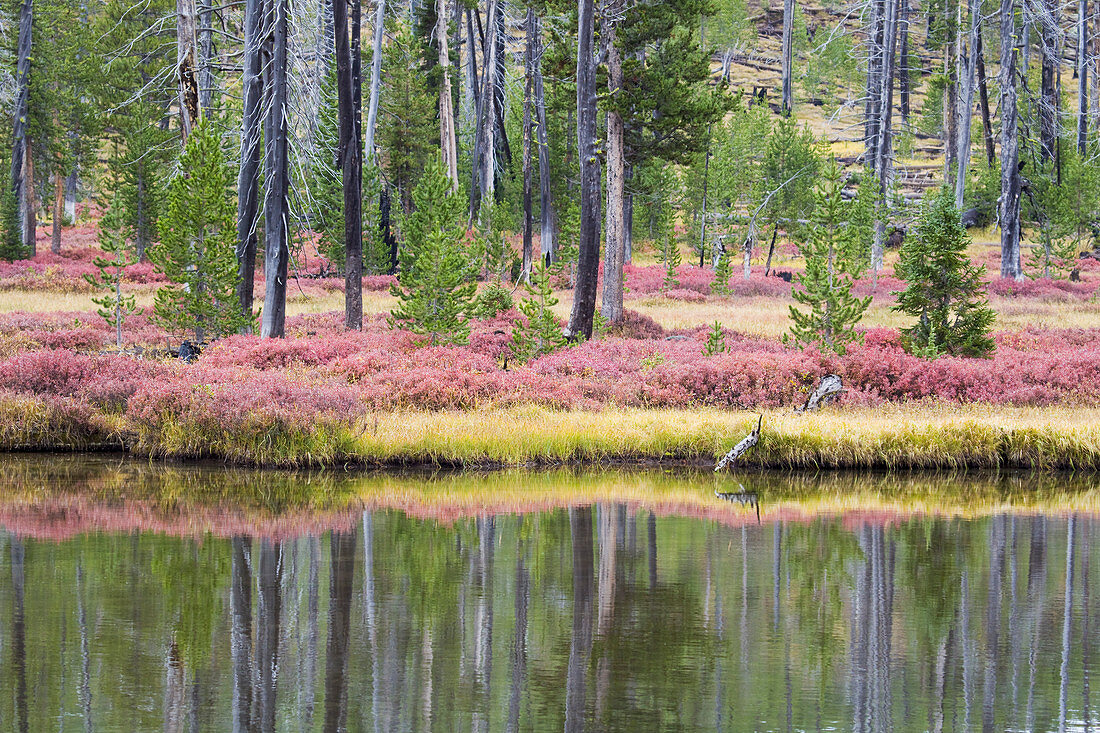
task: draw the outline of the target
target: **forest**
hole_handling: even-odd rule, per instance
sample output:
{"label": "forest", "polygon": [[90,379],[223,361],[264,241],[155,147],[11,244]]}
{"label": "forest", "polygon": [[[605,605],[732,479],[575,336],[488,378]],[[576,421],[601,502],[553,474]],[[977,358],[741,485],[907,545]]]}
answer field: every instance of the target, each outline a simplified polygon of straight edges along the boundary
{"label": "forest", "polygon": [[[253,0],[232,3],[27,0],[3,11],[0,96],[12,169],[0,216],[0,401],[9,417],[5,445],[119,445],[157,455],[216,455],[246,462],[289,464],[417,456],[404,437],[380,438],[398,410],[488,410],[523,434],[560,410],[596,411],[625,438],[592,452],[699,455],[716,453],[723,412],[794,407],[826,373],[842,377],[847,418],[895,430],[871,413],[888,404],[925,420],[936,404],[963,423],[992,430],[972,461],[995,464],[1018,435],[995,428],[1000,414],[1081,440],[1077,453],[1032,446],[1011,458],[1025,464],[1100,462],[1098,436],[1077,431],[1100,393],[1100,242],[1100,47],[1100,19],[1087,2],[910,0],[808,3],[735,0],[424,0],[299,3]],[[473,447],[419,445],[431,460],[524,460],[492,441]],[[695,433],[642,437],[643,426],[661,421],[646,410],[698,410]],[[568,457],[581,441],[547,438],[526,457]],[[898,464],[951,460],[946,449],[911,446]],[[816,461],[878,461],[841,455],[835,445],[816,448]],[[772,445],[769,461],[803,461]]]}

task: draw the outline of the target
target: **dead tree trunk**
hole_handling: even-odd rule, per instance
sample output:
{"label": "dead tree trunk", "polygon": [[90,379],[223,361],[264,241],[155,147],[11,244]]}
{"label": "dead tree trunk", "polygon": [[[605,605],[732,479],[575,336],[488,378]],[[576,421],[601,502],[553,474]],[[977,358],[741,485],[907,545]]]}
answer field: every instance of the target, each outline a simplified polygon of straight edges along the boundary
{"label": "dead tree trunk", "polygon": [[595,311],[600,245],[600,164],[597,147],[596,67],[594,52],[595,18],[595,0],[579,0],[578,15],[577,85],[577,131],[581,192],[580,211],[579,254],[573,304],[567,331],[571,339],[591,339]]}
{"label": "dead tree trunk", "polygon": [[943,114],[944,174],[945,183],[951,180],[951,174],[957,163],[958,139],[958,92],[959,80],[957,60],[961,53],[961,1],[957,3],[954,21],[951,25],[954,35],[953,42],[944,46],[944,73],[947,83],[944,101]]}
{"label": "dead tree trunk", "polygon": [[979,95],[979,102],[982,120],[986,154],[988,165],[992,168],[996,163],[996,156],[994,140],[994,134],[992,126],[986,72],[983,54],[982,34],[978,32],[976,40],[976,70]]}
{"label": "dead tree trunk", "polygon": [[544,262],[548,266],[556,255],[554,210],[552,198],[548,138],[546,127],[545,94],[541,66],[543,49],[539,19],[537,15],[533,19],[535,49],[534,76],[534,103],[537,120],[536,129],[536,137],[538,145],[540,199],[540,249]]}
{"label": "dead tree trunk", "polygon": [[288,194],[289,180],[286,108],[287,96],[287,61],[289,0],[272,0],[272,54],[270,62],[269,104],[265,132],[265,179],[267,186],[264,206],[265,218],[265,295],[261,331],[262,338],[282,338],[285,334],[285,311],[289,253],[288,240],[290,220]]}
{"label": "dead tree trunk", "polygon": [[185,145],[191,131],[200,118],[199,89],[197,78],[197,45],[196,12],[194,0],[177,0],[177,68],[180,122],[183,146]]}
{"label": "dead tree trunk", "polygon": [[212,18],[213,14],[212,8],[207,0],[199,0],[198,25],[198,57],[197,61],[198,71],[198,81],[199,107],[202,114],[207,114],[211,108],[214,88],[214,76],[213,55],[214,51]]}
{"label": "dead tree trunk", "polygon": [[968,53],[959,55],[960,100],[956,179],[955,184],[955,206],[962,211],[971,152],[972,115],[974,98],[977,39],[980,34],[981,0],[970,0],[969,7],[970,18],[969,47]]}
{"label": "dead tree trunk", "polygon": [[781,74],[782,80],[781,107],[783,114],[789,115],[793,110],[792,66],[793,62],[793,31],[795,0],[784,0],[782,35],[782,63]]}
{"label": "dead tree trunk", "polygon": [[371,84],[364,146],[367,163],[372,165],[375,157],[374,141],[381,84],[381,67],[384,33],[385,0],[377,0],[373,30]]}
{"label": "dead tree trunk", "polygon": [[490,0],[487,22],[488,31],[483,46],[483,70],[478,105],[477,123],[472,167],[473,179],[470,194],[470,210],[469,215],[471,222],[477,218],[482,202],[493,194],[495,177],[495,152],[496,110],[495,75],[497,51],[498,47],[496,36],[498,27],[497,16],[500,11],[500,0]]}
{"label": "dead tree trunk", "polygon": [[1077,148],[1080,154],[1084,155],[1086,147],[1088,130],[1089,98],[1088,73],[1088,0],[1078,0],[1077,7],[1078,11],[1077,28],[1077,62],[1076,67],[1078,79]]}
{"label": "dead tree trunk", "polygon": [[1058,0],[1044,0],[1040,19],[1041,39],[1041,77],[1039,115],[1039,138],[1041,155],[1044,162],[1052,162],[1055,157],[1060,124],[1060,105],[1057,75],[1062,57],[1060,19],[1060,12]]}
{"label": "dead tree trunk", "polygon": [[262,127],[263,121],[262,114],[263,28],[266,11],[264,0],[246,0],[244,10],[244,53],[242,73],[242,94],[243,98],[240,167],[238,179],[237,257],[239,280],[237,292],[240,311],[251,319],[253,309],[259,204]]}
{"label": "dead tree trunk", "polygon": [[885,0],[881,25],[882,29],[881,64],[876,77],[881,85],[877,91],[878,99],[875,108],[877,116],[874,126],[877,138],[874,145],[873,170],[877,178],[880,189],[879,202],[880,214],[877,218],[872,246],[872,266],[876,274],[883,266],[883,248],[885,236],[886,204],[886,195],[892,184],[893,172],[893,142],[892,123],[893,87],[895,65],[899,0]]}
{"label": "dead tree trunk", "polygon": [[33,18],[33,0],[23,0],[20,6],[17,54],[15,101],[13,112],[12,160],[11,169],[11,187],[18,207],[23,246],[29,256],[35,256],[35,216],[33,206],[26,206],[27,199],[33,199],[33,195],[28,196],[28,189],[33,189],[33,179],[27,176],[30,147],[27,127]]}
{"label": "dead tree trunk", "polygon": [[911,94],[909,58],[909,0],[901,0],[899,11],[900,43],[898,69],[899,99],[900,112],[904,123],[908,123],[911,110],[910,98]]}
{"label": "dead tree trunk", "polygon": [[525,51],[524,64],[525,74],[523,120],[523,147],[522,164],[523,186],[523,233],[522,272],[521,279],[525,280],[529,277],[533,261],[533,174],[532,170],[533,104],[535,53],[536,40],[535,13],[533,6],[528,6],[525,27]]}
{"label": "dead tree trunk", "polygon": [[[357,111],[354,55],[358,50],[358,43],[349,44],[349,22],[347,0],[333,0],[333,8],[338,104],[339,138],[338,153],[342,174],[345,234],[345,327],[350,330],[360,330],[362,325],[362,243],[361,230],[362,166],[360,141],[356,123]],[[359,2],[355,0],[351,11],[357,15],[359,11]],[[372,90],[371,105],[377,103]]]}
{"label": "dead tree trunk", "polygon": [[884,0],[871,0],[869,22],[867,28],[867,41],[868,45],[864,119],[865,162],[873,169],[876,165],[877,155],[876,147],[879,137],[877,125],[879,118],[878,106],[881,99],[881,83],[879,77],[881,73],[883,34],[882,24],[883,18]]}
{"label": "dead tree trunk", "polygon": [[64,193],[64,175],[59,168],[54,174],[54,185],[53,220],[51,232],[51,251],[55,254],[59,254],[61,250],[61,225],[63,217]]}
{"label": "dead tree trunk", "polygon": [[439,109],[441,148],[444,167],[452,183],[452,191],[457,191],[458,186],[457,155],[457,138],[453,111],[448,42],[446,0],[437,0],[437,21],[436,34],[439,51],[439,63],[441,70]]}
{"label": "dead tree trunk", "polygon": [[1019,162],[1016,76],[1017,50],[1015,43],[1015,18],[1016,0],[1001,0],[1000,104],[1002,128],[1001,137],[1001,198],[999,211],[1001,235],[1001,277],[1019,279],[1023,278],[1020,259],[1020,206],[1021,186]]}
{"label": "dead tree trunk", "polygon": [[617,31],[624,9],[622,0],[609,0],[605,6],[605,27],[602,32],[608,71],[608,90],[611,107],[607,114],[607,193],[606,236],[603,286],[602,315],[610,324],[623,320],[623,269],[625,249],[624,227],[625,219],[625,130],[622,115],[615,107],[621,91],[623,80],[622,62],[619,50],[616,45]]}

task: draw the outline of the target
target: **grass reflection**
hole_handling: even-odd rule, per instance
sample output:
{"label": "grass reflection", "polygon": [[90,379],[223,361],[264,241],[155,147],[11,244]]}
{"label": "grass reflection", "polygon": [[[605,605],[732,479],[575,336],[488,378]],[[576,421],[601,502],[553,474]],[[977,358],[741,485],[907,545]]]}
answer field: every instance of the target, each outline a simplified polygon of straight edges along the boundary
{"label": "grass reflection", "polygon": [[698,470],[539,471],[361,473],[245,470],[213,465],[170,465],[101,456],[4,456],[0,462],[0,523],[17,534],[60,539],[84,532],[148,530],[181,535],[211,534],[292,537],[328,529],[347,529],[362,509],[395,509],[416,518],[448,523],[471,516],[523,514],[609,502],[656,513],[704,519],[729,526],[841,516],[864,522],[892,523],[916,516],[973,518],[998,514],[1100,514],[1100,478],[1090,474],[1010,473],[819,473],[753,472],[718,476]]}

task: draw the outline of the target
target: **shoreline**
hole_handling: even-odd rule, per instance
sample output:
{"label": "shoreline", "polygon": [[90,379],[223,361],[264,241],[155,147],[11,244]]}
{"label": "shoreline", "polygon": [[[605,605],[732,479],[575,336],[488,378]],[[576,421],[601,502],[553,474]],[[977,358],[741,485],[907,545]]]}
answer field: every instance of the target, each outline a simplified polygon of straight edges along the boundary
{"label": "shoreline", "polygon": [[[231,465],[270,468],[420,468],[483,469],[618,466],[713,468],[715,461],[755,427],[758,413],[707,408],[687,409],[607,408],[597,411],[561,411],[533,406],[434,412],[412,411],[368,412],[353,421],[320,418],[306,425],[267,414],[246,414],[234,425],[212,425],[200,417],[177,416],[146,423],[129,415],[89,409],[61,409],[56,402],[25,396],[0,400],[0,452],[120,453],[142,458],[176,461],[208,461]],[[813,414],[796,414],[788,410],[765,410],[760,442],[731,469],[866,470],[937,470],[1014,469],[1048,471],[1100,471],[1100,409],[1092,407],[1013,408],[997,406],[914,403],[873,408],[833,407]]]}

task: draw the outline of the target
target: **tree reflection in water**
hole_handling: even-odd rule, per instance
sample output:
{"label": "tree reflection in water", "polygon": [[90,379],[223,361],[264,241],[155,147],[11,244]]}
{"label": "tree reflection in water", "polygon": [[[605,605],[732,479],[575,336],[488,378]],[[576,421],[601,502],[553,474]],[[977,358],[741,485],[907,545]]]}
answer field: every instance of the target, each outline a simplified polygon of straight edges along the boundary
{"label": "tree reflection in water", "polygon": [[[246,516],[234,507],[55,496],[0,505],[2,571],[0,575],[0,669],[8,695],[0,696],[0,718],[16,730],[46,730],[70,715],[88,730],[499,730],[505,731],[835,729],[863,731],[1082,730],[1096,723],[1088,684],[1098,667],[1092,647],[1098,608],[1089,583],[1100,516],[1088,494],[1057,497],[1044,512],[1031,503],[1025,512],[985,497],[973,508],[909,511],[886,477],[864,489],[868,502],[834,510],[832,493],[754,485],[754,502],[725,502],[712,487],[639,478],[628,492],[614,475],[606,498],[576,493],[560,475],[565,488],[534,495],[543,508],[496,506],[482,494],[482,511],[453,512],[431,498],[433,490],[464,502],[464,479],[424,482],[423,500],[404,499],[403,508],[370,508],[371,493],[318,510],[286,499]],[[188,527],[187,512],[197,512],[205,531],[164,534],[174,526]],[[136,513],[151,531],[142,531],[119,508]]]}

